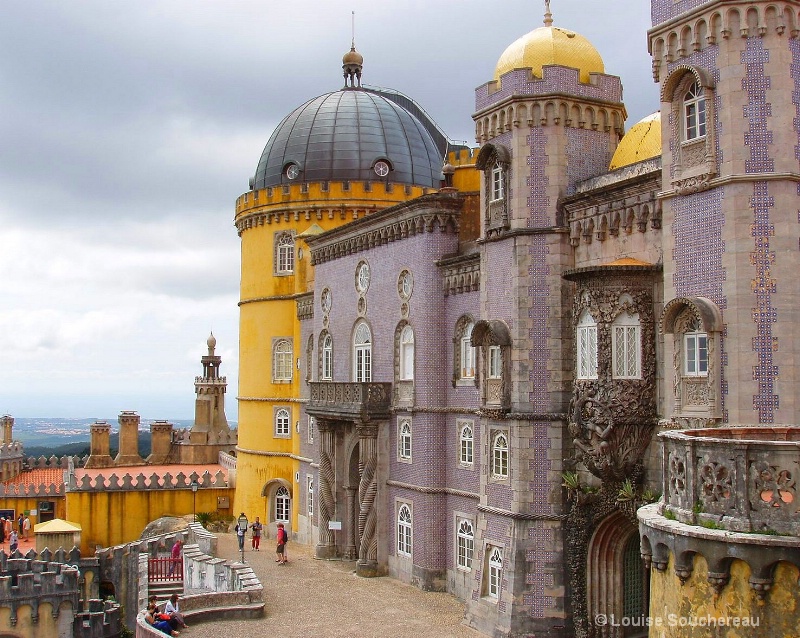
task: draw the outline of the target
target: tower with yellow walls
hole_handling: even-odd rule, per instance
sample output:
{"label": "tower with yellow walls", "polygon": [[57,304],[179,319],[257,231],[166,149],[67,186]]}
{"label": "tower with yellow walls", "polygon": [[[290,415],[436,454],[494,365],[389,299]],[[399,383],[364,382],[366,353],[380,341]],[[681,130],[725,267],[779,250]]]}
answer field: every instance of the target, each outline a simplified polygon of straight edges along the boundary
{"label": "tower with yellow walls", "polygon": [[299,487],[295,480],[300,458],[300,426],[308,381],[318,378],[313,366],[301,365],[306,360],[307,338],[301,335],[298,315],[313,297],[313,266],[304,239],[440,188],[444,177],[441,171],[450,147],[446,137],[415,101],[395,91],[360,86],[363,59],[353,46],[343,59],[344,88],[311,99],[287,115],[272,134],[262,154],[248,192],[237,198],[235,224],[241,240],[240,350],[236,512],[244,512],[252,519],[258,515],[270,529],[280,520],[292,530],[297,528],[297,511],[292,505]]}

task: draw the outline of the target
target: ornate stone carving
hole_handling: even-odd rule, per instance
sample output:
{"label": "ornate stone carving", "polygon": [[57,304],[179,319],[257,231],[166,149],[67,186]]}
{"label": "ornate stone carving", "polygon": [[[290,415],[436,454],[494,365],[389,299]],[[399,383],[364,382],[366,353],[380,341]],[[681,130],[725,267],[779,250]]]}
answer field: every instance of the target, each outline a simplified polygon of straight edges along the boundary
{"label": "ornate stone carving", "polygon": [[695,176],[684,179],[678,180],[674,183],[675,190],[678,195],[685,195],[692,194],[704,191],[710,189],[710,181],[713,175],[709,173],[705,173],[700,175]]}

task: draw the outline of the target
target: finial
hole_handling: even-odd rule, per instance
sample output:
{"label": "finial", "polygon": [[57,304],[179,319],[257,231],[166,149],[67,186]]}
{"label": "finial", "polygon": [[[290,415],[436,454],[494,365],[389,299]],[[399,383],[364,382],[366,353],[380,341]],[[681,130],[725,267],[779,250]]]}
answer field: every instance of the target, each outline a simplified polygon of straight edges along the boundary
{"label": "finial", "polygon": [[349,85],[352,88],[361,87],[361,76],[363,64],[363,56],[356,51],[354,40],[354,20],[355,12],[352,10],[352,34],[351,49],[343,57],[343,67],[344,85],[346,89]]}
{"label": "finial", "polygon": [[351,46],[352,50],[355,50],[354,37],[354,32],[355,28],[354,24],[355,20],[355,12],[354,9],[351,13]]}
{"label": "finial", "polygon": [[550,9],[550,0],[545,0],[545,8],[544,21],[544,25],[548,27],[552,26],[553,22],[553,18]]}

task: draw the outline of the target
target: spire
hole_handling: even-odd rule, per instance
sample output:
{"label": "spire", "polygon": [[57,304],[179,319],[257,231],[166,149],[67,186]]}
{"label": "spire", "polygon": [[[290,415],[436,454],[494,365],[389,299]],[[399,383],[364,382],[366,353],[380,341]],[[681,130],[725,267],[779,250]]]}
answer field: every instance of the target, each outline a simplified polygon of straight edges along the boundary
{"label": "spire", "polygon": [[553,19],[552,14],[550,10],[550,0],[545,0],[545,4],[544,25],[549,28],[553,23]]}
{"label": "spire", "polygon": [[354,16],[355,12],[353,10],[352,15],[352,32],[351,49],[343,57],[342,64],[345,87],[351,86],[353,88],[361,86],[361,78],[363,63],[363,56],[356,51],[354,39]]}

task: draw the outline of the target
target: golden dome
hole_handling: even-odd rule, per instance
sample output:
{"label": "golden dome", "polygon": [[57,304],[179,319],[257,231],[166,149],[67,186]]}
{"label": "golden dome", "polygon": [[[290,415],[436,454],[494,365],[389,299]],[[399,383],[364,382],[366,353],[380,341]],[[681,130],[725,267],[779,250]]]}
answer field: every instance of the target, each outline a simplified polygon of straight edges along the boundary
{"label": "golden dome", "polygon": [[604,73],[604,64],[602,58],[593,45],[584,37],[572,31],[552,26],[544,26],[536,29],[512,43],[501,55],[495,69],[494,79],[498,80],[503,74],[516,69],[531,68],[534,75],[541,78],[543,65],[559,65],[578,69],[581,82],[588,83],[590,79],[589,74],[595,72]]}
{"label": "golden dome", "polygon": [[624,135],[615,152],[610,163],[609,170],[613,170],[652,158],[661,155],[662,151],[661,136],[661,115],[659,111],[646,117],[637,123]]}
{"label": "golden dome", "polygon": [[355,50],[355,45],[353,44],[350,51],[347,52],[343,57],[343,65],[363,65],[363,56]]}

